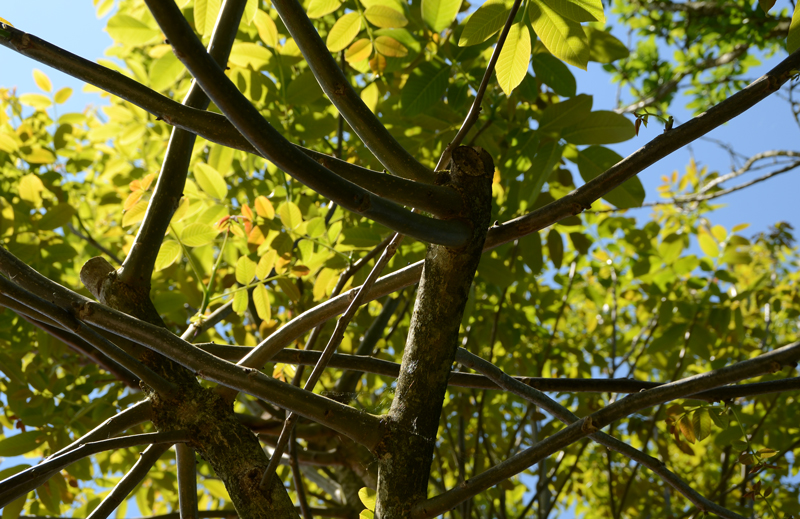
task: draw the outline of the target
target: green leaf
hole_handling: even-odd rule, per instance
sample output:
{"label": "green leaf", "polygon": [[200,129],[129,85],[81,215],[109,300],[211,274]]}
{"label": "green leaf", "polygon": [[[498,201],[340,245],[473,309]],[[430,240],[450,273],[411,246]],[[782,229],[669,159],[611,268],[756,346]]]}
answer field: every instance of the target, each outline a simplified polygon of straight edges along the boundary
{"label": "green leaf", "polygon": [[211,225],[206,223],[197,222],[190,224],[181,231],[180,236],[181,241],[185,246],[192,247],[198,247],[209,243],[220,233]]}
{"label": "green leaf", "polygon": [[359,498],[364,506],[370,511],[374,511],[377,497],[375,491],[367,487],[362,487],[358,492]]}
{"label": "green leaf", "polygon": [[[581,177],[587,182],[593,179],[615,164],[622,160],[621,156],[610,149],[600,146],[591,146],[579,152],[577,162]],[[602,197],[616,207],[622,209],[627,208],[640,207],[645,197],[645,191],[638,177],[632,177]]]}
{"label": "green leaf", "polygon": [[373,5],[365,10],[364,15],[369,22],[378,27],[383,28],[397,28],[406,26],[408,21],[402,13],[390,7],[379,5]]}
{"label": "green leaf", "polygon": [[787,52],[792,53],[800,49],[800,3],[798,3],[795,8],[792,18],[787,39]]}
{"label": "green leaf", "polygon": [[67,225],[75,212],[75,210],[69,203],[61,203],[56,206],[49,209],[47,211],[39,221],[39,230],[52,230]]}
{"label": "green leaf", "polygon": [[122,14],[118,14],[109,19],[107,26],[107,30],[110,36],[116,41],[125,45],[134,46],[140,46],[156,42],[161,36],[160,30],[150,27],[139,20],[128,15]]}
{"label": "green leaf", "polygon": [[270,47],[275,48],[279,45],[279,36],[277,27],[274,21],[266,12],[259,10],[255,16],[254,22],[261,40]]}
{"label": "green leaf", "polygon": [[254,288],[252,295],[257,314],[263,320],[268,322],[271,318],[271,311],[269,297],[266,287],[261,283]]}
{"label": "green leaf", "polygon": [[268,66],[272,59],[272,54],[267,48],[255,43],[244,42],[246,43],[235,43],[230,54],[229,61],[236,66],[244,68],[250,68],[254,70],[260,70]]}
{"label": "green leaf", "polygon": [[717,258],[720,253],[720,249],[718,245],[712,236],[706,230],[701,228],[699,231],[697,236],[699,245],[701,249],[705,255],[711,258]]}
{"label": "green leaf", "polygon": [[569,142],[575,144],[607,144],[621,142],[633,138],[635,134],[634,124],[623,115],[610,111],[597,111],[591,113],[579,123],[562,131],[562,137]]}
{"label": "green leaf", "polygon": [[243,17],[248,25],[252,24],[259,10],[259,6],[260,0],[247,0],[244,11]]}
{"label": "green leaf", "polygon": [[235,272],[235,277],[237,282],[242,285],[248,285],[253,279],[255,277],[257,264],[254,261],[245,256],[241,256],[237,261]]}
{"label": "green leaf", "polygon": [[18,186],[18,193],[21,199],[29,202],[36,207],[40,207],[42,202],[41,193],[45,190],[44,185],[39,177],[33,174],[27,174],[20,179]]}
{"label": "green leaf", "polygon": [[142,221],[146,212],[148,201],[144,200],[140,200],[132,207],[123,213],[122,226],[127,227],[133,225]]}
{"label": "green leaf", "polygon": [[295,283],[288,279],[280,276],[277,280],[277,283],[285,295],[295,302],[299,301],[301,296],[300,292]]}
{"label": "green leaf", "polygon": [[[405,57],[408,53],[408,49],[398,41],[396,39],[389,36],[379,36],[375,38],[374,45],[376,50],[385,56],[390,57]],[[377,86],[375,83],[371,84]]]}
{"label": "green leaf", "polygon": [[175,87],[178,81],[185,71],[185,67],[171,51],[152,62],[149,73],[150,87],[157,91],[165,91]]}
{"label": "green leaf", "polygon": [[277,250],[272,249],[267,252],[261,256],[258,263],[256,268],[255,275],[261,280],[266,279],[273,267],[277,258]]}
{"label": "green leaf", "polygon": [[591,27],[585,26],[584,30],[589,40],[590,57],[590,61],[602,63],[610,63],[614,61],[628,57],[630,53],[626,46],[618,39],[608,32]]}
{"label": "green leaf", "polygon": [[201,163],[196,163],[194,170],[194,176],[196,181],[202,190],[209,196],[218,200],[225,200],[227,197],[228,189],[224,178],[213,168],[207,164]]}
{"label": "green leaf", "polygon": [[154,266],[155,271],[161,271],[168,267],[178,260],[181,254],[181,247],[179,243],[173,240],[165,240],[161,245]]}
{"label": "green leaf", "polygon": [[563,248],[564,250],[563,240],[559,232],[554,229],[551,229],[548,234],[547,245],[550,258],[555,268],[558,269],[561,267],[563,260]]}
{"label": "green leaf", "polygon": [[542,113],[539,123],[539,130],[556,130],[579,123],[588,116],[591,111],[593,100],[592,96],[583,94],[570,99],[548,106]]}
{"label": "green leaf", "polygon": [[442,67],[429,62],[425,62],[412,72],[400,94],[403,113],[407,116],[413,116],[421,113],[442,99],[447,89],[451,72],[449,67]]}
{"label": "green leaf", "polygon": [[55,93],[54,97],[54,101],[58,104],[62,104],[66,102],[71,96],[73,91],[71,87],[65,87],[60,89]]}
{"label": "green leaf", "polygon": [[307,12],[307,16],[311,19],[319,18],[337,10],[341,4],[339,0],[311,0],[308,6]]}
{"label": "green leaf", "polygon": [[531,43],[530,34],[526,25],[515,23],[510,29],[507,38],[499,56],[496,67],[496,71],[498,82],[505,94],[510,95],[515,88],[521,83],[527,73],[531,50]]}
{"label": "green leaf", "polygon": [[422,0],[421,10],[422,12],[422,17],[425,22],[434,32],[438,33],[449,27],[459,12],[462,0]]}
{"label": "green leaf", "polygon": [[536,78],[546,85],[553,89],[556,94],[566,97],[571,97],[575,95],[577,86],[576,81],[572,73],[564,63],[550,54],[546,53],[537,53],[532,56],[532,65]]}
{"label": "green leaf", "polygon": [[692,413],[692,424],[695,436],[698,441],[701,441],[710,435],[712,428],[713,422],[708,409],[706,408],[699,408]]}
{"label": "green leaf", "polygon": [[556,140],[548,140],[540,144],[531,163],[530,169],[526,172],[526,176],[536,175],[536,179],[531,187],[530,194],[526,193],[528,200],[528,206],[532,207],[535,203],[542,190],[544,184],[550,176],[551,173],[562,156],[563,148]]}
{"label": "green leaf", "polygon": [[0,457],[8,457],[19,456],[29,452],[41,446],[43,434],[39,431],[28,431],[0,440]]}
{"label": "green leaf", "polygon": [[279,207],[278,213],[281,217],[281,221],[284,227],[289,230],[293,230],[300,226],[303,222],[302,213],[298,206],[292,202],[286,202]]}
{"label": "green leaf", "polygon": [[605,17],[601,0],[541,0],[541,2],[547,4],[551,9],[567,19],[577,22],[587,22],[594,21],[605,22]]}
{"label": "green leaf", "polygon": [[323,92],[313,73],[309,70],[306,70],[289,83],[286,96],[286,102],[293,105],[304,104],[309,104],[323,96]]}
{"label": "green leaf", "polygon": [[458,42],[459,47],[464,47],[482,43],[487,40],[504,26],[510,10],[507,6],[504,0],[489,0],[477,9],[467,20]]}
{"label": "green leaf", "polygon": [[579,23],[565,18],[554,10],[542,0],[532,0],[529,6],[529,12],[530,20],[534,30],[549,51],[558,58],[581,69],[586,70],[589,56],[588,38]]}
{"label": "green leaf", "polygon": [[332,52],[338,52],[349,46],[361,30],[361,16],[356,12],[350,12],[338,19],[328,34],[326,42],[328,49]]}
{"label": "green leaf", "polygon": [[194,16],[195,28],[199,34],[205,36],[210,35],[213,30],[221,5],[221,0],[195,0],[194,7]]}
{"label": "green leaf", "polygon": [[248,307],[249,300],[248,299],[248,291],[245,289],[240,289],[234,293],[234,299],[233,297],[232,307],[233,311],[239,315],[243,315],[246,311]]}

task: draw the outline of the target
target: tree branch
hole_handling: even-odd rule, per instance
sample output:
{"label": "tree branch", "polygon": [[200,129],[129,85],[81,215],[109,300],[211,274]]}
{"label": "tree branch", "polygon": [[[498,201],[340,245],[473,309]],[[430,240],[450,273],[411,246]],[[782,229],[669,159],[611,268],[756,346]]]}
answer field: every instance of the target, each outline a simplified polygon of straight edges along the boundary
{"label": "tree branch", "polygon": [[227,77],[224,72],[207,54],[179,9],[172,0],[145,0],[151,12],[168,38],[177,56],[202,86],[204,90],[242,135],[264,156],[285,172],[315,191],[351,211],[380,223],[396,231],[424,241],[455,247],[463,246],[470,233],[469,225],[459,220],[444,221],[421,216],[383,199],[339,177],[298,150],[261,116],[259,112]]}
{"label": "tree branch", "polygon": [[312,72],[327,96],[365,145],[384,166],[387,170],[401,177],[426,182],[433,182],[433,173],[422,165],[396,141],[358,95],[333,58],[300,4],[295,0],[273,0],[272,5],[278,12],[288,31],[296,43]]}
{"label": "tree branch", "polygon": [[197,480],[196,463],[195,452],[190,446],[184,443],[180,443],[176,445],[176,455],[179,503],[180,515],[181,519],[198,519]]}
{"label": "tree branch", "polygon": [[[174,213],[180,203],[196,137],[196,134],[177,128],[173,128],[161,169],[144,217],[130,250],[118,273],[118,280],[129,285],[136,284],[149,290],[152,273],[160,247]],[[246,5],[246,0],[225,0],[222,6],[209,43],[208,54],[219,66],[225,67]],[[195,80],[183,100],[183,105],[201,110],[207,110],[210,101]]]}
{"label": "tree branch", "polygon": [[[145,110],[168,124],[196,134],[210,141],[267,158],[238,131],[224,115],[197,109],[178,103],[122,74],[87,60],[49,43],[33,35],[8,27],[8,36],[0,34],[0,44],[25,56],[99,88],[131,103]],[[449,206],[454,200],[453,194],[443,194],[443,190],[437,186],[395,178],[390,185],[399,190],[391,194],[384,174],[354,165],[338,158],[331,157],[296,145],[291,145],[315,160],[325,156],[325,165],[367,190],[403,204],[418,197],[418,203],[433,205],[426,201],[431,196],[442,196],[439,207],[432,211],[422,206],[418,207],[440,217],[457,210],[460,206]]]}
{"label": "tree branch", "polygon": [[415,506],[412,515],[414,519],[431,518],[452,508],[462,501],[526,469],[544,458],[584,437],[599,431],[603,427],[623,417],[645,408],[768,372],[777,372],[783,364],[794,364],[800,356],[800,341],[753,358],[718,370],[693,376],[624,398],[568,426],[531,447],[476,476],[463,485]]}

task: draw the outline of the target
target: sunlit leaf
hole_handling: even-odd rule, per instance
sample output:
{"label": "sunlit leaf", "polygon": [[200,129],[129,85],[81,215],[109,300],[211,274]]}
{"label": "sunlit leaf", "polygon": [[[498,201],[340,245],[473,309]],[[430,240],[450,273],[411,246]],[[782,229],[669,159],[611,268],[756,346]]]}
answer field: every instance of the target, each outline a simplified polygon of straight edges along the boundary
{"label": "sunlit leaf", "polygon": [[307,14],[310,19],[316,19],[328,14],[338,9],[341,4],[339,0],[311,0],[308,5]]}
{"label": "sunlit leaf", "polygon": [[221,5],[221,0],[195,0],[194,7],[194,16],[195,28],[199,34],[206,36],[210,35],[214,27]]}
{"label": "sunlit leaf", "polygon": [[422,17],[426,24],[436,33],[440,32],[446,28],[452,23],[459,11],[462,0],[422,0],[421,11],[422,9]]}
{"label": "sunlit leaf", "polygon": [[196,163],[194,170],[194,176],[196,181],[203,191],[210,197],[220,200],[226,200],[228,189],[224,179],[215,169],[208,165],[203,163]]}
{"label": "sunlit leaf", "polygon": [[245,256],[241,256],[236,263],[235,276],[237,282],[242,285],[247,285],[252,281],[256,274],[256,263],[247,257]]}
{"label": "sunlit leaf", "polygon": [[253,301],[259,318],[268,321],[271,317],[271,311],[269,297],[266,287],[261,283],[254,288],[252,295]]}
{"label": "sunlit leaf", "polygon": [[527,73],[528,65],[530,60],[531,46],[530,34],[526,25],[520,24],[514,24],[510,29],[508,35],[497,62],[496,71],[498,82],[500,86],[506,95],[510,95],[513,90],[521,83]]}
{"label": "sunlit leaf", "polygon": [[160,271],[168,267],[174,263],[180,258],[181,252],[181,248],[179,243],[173,240],[165,240],[161,245],[154,266],[155,271]]}
{"label": "sunlit leaf", "polygon": [[374,45],[376,50],[385,56],[390,57],[403,57],[407,55],[408,49],[395,39],[389,36],[378,36],[375,40]]}
{"label": "sunlit leaf", "polygon": [[18,185],[18,192],[21,199],[29,202],[36,207],[40,206],[42,202],[41,193],[45,190],[44,185],[39,177],[33,174],[28,174],[21,178]]}
{"label": "sunlit leaf", "polygon": [[65,87],[60,89],[55,93],[54,97],[54,101],[58,104],[62,104],[66,102],[71,96],[73,91],[71,87]]}
{"label": "sunlit leaf", "polygon": [[244,289],[240,289],[234,293],[234,296],[232,304],[232,308],[234,312],[242,316],[247,310],[249,301],[248,296],[248,291]]}
{"label": "sunlit leaf", "polygon": [[361,30],[361,16],[356,12],[351,12],[345,14],[338,19],[328,34],[326,42],[328,49],[332,52],[337,52],[343,50],[349,46]]}
{"label": "sunlit leaf", "polygon": [[787,52],[792,53],[800,49],[800,3],[795,8],[790,25],[787,40]]}
{"label": "sunlit leaf", "polygon": [[157,41],[161,34],[159,30],[149,26],[137,19],[125,14],[117,14],[108,20],[107,29],[110,36],[115,40],[125,45],[136,46],[143,45]]}
{"label": "sunlit leaf", "polygon": [[49,208],[40,220],[38,225],[40,230],[52,230],[67,225],[71,220],[76,211],[69,203],[61,203],[56,206]]}
{"label": "sunlit leaf", "polygon": [[463,47],[482,43],[499,31],[504,26],[510,10],[504,0],[487,0],[484,4],[479,7],[468,19],[458,41],[458,45]]}
{"label": "sunlit leaf", "polygon": [[553,55],[570,64],[585,70],[589,59],[589,53],[588,38],[579,23],[565,18],[554,10],[543,0],[531,0],[529,7],[529,16],[534,30],[545,46]]}
{"label": "sunlit leaf", "polygon": [[148,200],[140,200],[132,207],[125,211],[121,222],[123,227],[127,227],[133,225],[142,221],[146,212],[148,204]]}
{"label": "sunlit leaf", "polygon": [[181,231],[180,236],[181,242],[188,247],[197,247],[208,244],[215,239],[219,232],[215,227],[206,223],[197,222],[190,224]]}
{"label": "sunlit leaf", "polygon": [[708,409],[706,408],[701,408],[694,411],[692,415],[692,423],[694,434],[697,440],[698,441],[702,441],[711,434],[713,422]]}
{"label": "sunlit leaf", "polygon": [[278,46],[279,40],[279,35],[277,27],[272,18],[265,12],[259,9],[255,16],[254,22],[261,40],[270,47],[275,48]]}
{"label": "sunlit leaf", "polygon": [[273,205],[267,197],[262,195],[257,197],[255,201],[255,205],[256,213],[263,218],[270,220],[274,218],[275,212]]}
{"label": "sunlit leaf", "polygon": [[300,226],[303,222],[302,213],[298,206],[291,202],[286,202],[279,207],[278,214],[280,215],[282,223],[286,229],[293,230]]}
{"label": "sunlit leaf", "polygon": [[365,10],[364,15],[369,22],[378,27],[385,28],[393,28],[404,27],[409,22],[402,13],[390,7],[379,5],[373,5]]}
{"label": "sunlit leaf", "polygon": [[40,89],[47,93],[51,92],[53,88],[52,84],[50,80],[46,74],[40,70],[34,68],[33,73],[34,81]]}

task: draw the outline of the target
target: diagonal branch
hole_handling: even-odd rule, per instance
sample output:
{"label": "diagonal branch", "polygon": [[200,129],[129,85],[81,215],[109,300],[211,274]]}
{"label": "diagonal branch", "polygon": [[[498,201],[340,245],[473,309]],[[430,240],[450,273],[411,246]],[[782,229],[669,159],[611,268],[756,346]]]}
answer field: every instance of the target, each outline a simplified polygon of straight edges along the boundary
{"label": "diagonal branch", "polygon": [[396,231],[426,241],[452,247],[463,246],[471,232],[467,223],[459,220],[442,221],[413,213],[339,177],[298,150],[264,119],[256,108],[244,96],[225,74],[223,70],[205,53],[201,43],[173,1],[146,0],[148,7],[173,47],[175,53],[201,85],[206,93],[239,131],[260,153],[281,169],[310,188],[340,205],[344,208],[382,224]]}
{"label": "diagonal branch", "polygon": [[[151,89],[120,73],[80,57],[28,33],[6,26],[6,33],[0,33],[0,44],[23,55],[106,91],[147,111],[166,123],[196,134],[210,141],[236,149],[263,156],[223,115],[193,108],[177,102]],[[402,204],[411,199],[426,205],[414,206],[437,216],[444,217],[460,210],[460,199],[457,205],[453,195],[445,193],[450,189],[395,177],[389,190],[384,174],[351,164],[345,161],[294,145],[292,146],[316,160],[324,155],[325,165],[338,174],[374,193]],[[441,197],[436,205],[425,201]]]}
{"label": "diagonal branch", "polygon": [[505,479],[525,470],[532,465],[582,438],[598,432],[602,427],[642,409],[768,372],[777,372],[784,364],[794,364],[800,357],[800,342],[796,342],[757,357],[717,370],[693,376],[624,398],[572,424],[516,455],[509,458],[492,468],[472,478],[469,482],[415,506],[411,514],[414,519],[430,518],[447,511],[466,499],[481,492]]}
{"label": "diagonal branch", "polygon": [[354,90],[322,40],[300,4],[295,0],[273,0],[272,5],[278,12],[288,31],[293,38],[314,75],[327,96],[365,145],[388,170],[398,176],[424,182],[432,182],[433,173],[422,165],[396,141]]}
{"label": "diagonal branch", "polygon": [[174,443],[187,441],[189,437],[187,431],[173,431],[162,433],[148,433],[86,443],[63,454],[51,457],[40,464],[18,473],[0,482],[0,507],[4,507],[12,501],[43,484],[54,474],[69,465],[89,456],[102,452],[127,448],[142,445],[151,445],[167,443],[167,448]]}
{"label": "diagonal branch", "polygon": [[[162,242],[174,213],[180,203],[196,137],[193,133],[177,128],[173,128],[159,176],[142,222],[130,250],[118,274],[118,280],[129,285],[135,283],[148,290],[155,262]],[[218,64],[225,67],[246,5],[246,0],[226,0],[223,4],[209,43],[208,53]],[[194,80],[182,103],[186,106],[202,110],[208,109],[210,101],[195,80]]]}
{"label": "diagonal branch", "polygon": [[[648,468],[685,497],[700,510],[710,511],[722,517],[732,519],[745,519],[741,516],[720,506],[701,495],[679,477],[668,469],[662,462],[603,432],[598,432],[589,436],[593,440],[610,449],[626,456],[636,462]],[[529,401],[550,413],[565,424],[571,424],[580,420],[576,415],[554,400],[507,375],[495,365],[463,349],[459,349],[457,360],[460,364],[473,369],[483,374],[505,389]]]}

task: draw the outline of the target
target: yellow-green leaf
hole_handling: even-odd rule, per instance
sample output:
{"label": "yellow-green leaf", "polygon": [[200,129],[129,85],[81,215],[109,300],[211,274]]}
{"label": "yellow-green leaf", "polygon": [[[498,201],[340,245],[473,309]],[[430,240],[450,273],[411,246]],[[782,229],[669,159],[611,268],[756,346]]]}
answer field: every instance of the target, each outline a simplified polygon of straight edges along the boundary
{"label": "yellow-green leaf", "polygon": [[578,22],[585,22],[596,21],[605,22],[603,7],[601,0],[541,0],[559,14],[568,19]]}
{"label": "yellow-green leaf", "polygon": [[194,177],[201,189],[209,196],[218,200],[226,200],[228,189],[224,179],[215,169],[208,165],[203,163],[197,163],[194,169]]}
{"label": "yellow-green leaf", "polygon": [[689,443],[694,444],[696,441],[694,430],[692,423],[688,415],[683,415],[679,420],[678,424],[681,432],[686,439]]}
{"label": "yellow-green leaf", "polygon": [[259,284],[254,289],[252,295],[258,316],[263,320],[266,321],[270,320],[271,316],[271,312],[268,292],[266,288],[263,284]]}
{"label": "yellow-green leaf", "polygon": [[229,60],[234,65],[244,68],[250,67],[254,70],[259,70],[267,66],[272,59],[272,53],[265,47],[254,43],[248,42],[240,43],[234,43]]}
{"label": "yellow-green leaf", "polygon": [[701,229],[698,233],[698,239],[699,245],[702,251],[708,256],[712,258],[715,258],[719,256],[720,250],[718,245],[712,236],[705,229]]}
{"label": "yellow-green leaf", "polygon": [[183,74],[185,69],[184,66],[172,52],[168,52],[151,63],[149,74],[150,85],[153,90],[160,91],[165,91],[176,86],[177,82]]}
{"label": "yellow-green leaf", "polygon": [[76,210],[68,203],[61,203],[53,207],[52,207],[44,214],[39,222],[38,226],[40,230],[52,230],[64,226],[69,223]]}
{"label": "yellow-green leaf", "polygon": [[40,431],[27,431],[0,440],[0,456],[5,457],[19,456],[35,449],[39,447],[45,437]]}
{"label": "yellow-green leaf", "polygon": [[219,232],[211,225],[206,223],[196,222],[184,228],[180,234],[180,239],[185,246],[192,247],[196,247],[208,244],[216,237]]}
{"label": "yellow-green leaf", "polygon": [[554,10],[542,0],[532,0],[529,6],[529,14],[532,27],[545,46],[553,55],[566,62],[586,71],[589,55],[588,38],[579,23],[565,18]]}
{"label": "yellow-green leaf", "polygon": [[397,28],[407,26],[408,21],[402,13],[390,7],[379,5],[373,5],[365,10],[364,15],[370,23],[378,27],[385,28]]}
{"label": "yellow-green leaf", "polygon": [[276,279],[279,286],[285,295],[295,302],[299,301],[301,295],[299,290],[295,283],[288,279],[283,277]]}
{"label": "yellow-green leaf", "polygon": [[351,63],[356,63],[367,59],[372,53],[372,44],[368,38],[361,38],[352,44],[345,53],[346,60]]}
{"label": "yellow-green leaf", "polygon": [[459,39],[458,45],[462,47],[474,45],[484,42],[497,32],[504,26],[510,10],[504,0],[487,0],[487,2],[477,9],[468,19]]}
{"label": "yellow-green leaf", "polygon": [[390,57],[403,57],[407,55],[408,51],[404,45],[395,39],[389,36],[378,36],[375,40],[374,45],[376,50],[385,56]]}
{"label": "yellow-green leaf", "polygon": [[17,135],[0,132],[0,151],[3,151],[7,153],[12,153],[18,150],[20,142],[17,142],[18,137],[15,136]]}
{"label": "yellow-green leaf", "polygon": [[33,174],[27,174],[20,179],[18,186],[19,197],[37,207],[41,206],[42,201],[41,194],[44,189],[44,185],[39,177]]}
{"label": "yellow-green leaf", "polygon": [[699,408],[692,413],[692,423],[694,434],[697,440],[700,441],[704,440],[711,433],[713,422],[709,412],[707,408]]}
{"label": "yellow-green leaf", "polygon": [[40,89],[49,94],[52,90],[52,84],[50,80],[46,74],[40,70],[34,68],[33,73],[34,81]]}
{"label": "yellow-green leaf", "polygon": [[342,3],[338,0],[311,0],[308,6],[307,12],[307,16],[312,19],[319,18],[337,10]]}
{"label": "yellow-green leaf", "polygon": [[338,19],[328,34],[326,42],[328,49],[332,52],[338,52],[349,46],[361,30],[361,18],[358,12],[349,12]]}
{"label": "yellow-green leaf", "polygon": [[526,25],[516,23],[511,27],[497,62],[496,71],[498,82],[503,91],[508,95],[520,84],[526,75],[531,53],[531,43],[530,34]]}
{"label": "yellow-green leaf", "polygon": [[273,219],[275,215],[275,211],[273,205],[267,197],[261,195],[256,198],[255,205],[256,213],[263,218],[268,219]]}
{"label": "yellow-green leaf", "polygon": [[795,8],[792,18],[788,34],[787,43],[787,49],[790,54],[800,49],[800,3],[798,3]]}
{"label": "yellow-green leaf", "polygon": [[0,23],[2,23],[11,27],[15,27],[9,21],[1,17],[0,18]]}
{"label": "yellow-green leaf", "polygon": [[221,0],[195,0],[194,9],[194,16],[195,28],[200,35],[210,35],[214,27],[221,5]]}
{"label": "yellow-green leaf", "polygon": [[277,252],[275,249],[271,249],[264,254],[260,258],[255,271],[255,276],[262,280],[266,279],[271,271],[274,265],[277,258]]}
{"label": "yellow-green leaf", "polygon": [[292,230],[297,228],[303,223],[302,214],[298,206],[292,202],[286,202],[280,206],[278,212],[281,218],[281,221],[286,229]]}
{"label": "yellow-green leaf", "polygon": [[359,498],[364,506],[369,510],[374,511],[376,503],[376,492],[368,487],[362,487],[358,492]]}
{"label": "yellow-green leaf", "polygon": [[244,11],[244,19],[248,25],[252,24],[259,10],[258,5],[259,7],[260,0],[247,0]]}
{"label": "yellow-green leaf", "polygon": [[240,315],[244,314],[248,307],[248,292],[244,289],[240,289],[234,293],[234,296],[232,304],[232,308],[234,312]]}
{"label": "yellow-green leaf", "polygon": [[608,32],[591,27],[585,26],[583,28],[588,37],[590,53],[590,60],[601,63],[610,63],[617,60],[625,58],[630,54],[626,46],[618,39]]}
{"label": "yellow-green leaf", "polygon": [[336,271],[329,268],[323,268],[318,274],[315,281],[313,289],[314,300],[321,300],[327,295],[328,289],[333,281],[336,277]]}
{"label": "yellow-green leaf", "polygon": [[54,101],[58,104],[62,104],[68,100],[71,96],[73,91],[70,87],[64,87],[54,94]]}
{"label": "yellow-green leaf", "polygon": [[247,285],[252,281],[256,274],[256,263],[247,257],[242,255],[237,261],[235,272],[235,277],[237,282],[242,285]]}
{"label": "yellow-green leaf", "polygon": [[173,240],[166,240],[161,245],[154,265],[155,271],[160,271],[168,267],[180,258],[181,251],[181,247],[179,243]]}
{"label": "yellow-green leaf", "polygon": [[137,203],[123,214],[122,223],[123,228],[133,225],[142,221],[144,217],[148,204],[148,200],[139,200]]}
{"label": "yellow-green leaf", "polygon": [[22,155],[23,157],[28,163],[33,164],[51,164],[56,161],[56,157],[54,153],[48,149],[39,147],[32,149],[30,153]]}
{"label": "yellow-green leaf", "polygon": [[[360,96],[362,100],[373,113],[376,111],[380,93],[377,84],[373,82],[368,85],[361,91]],[[0,142],[0,148],[2,145]]]}
{"label": "yellow-green leaf", "polygon": [[18,99],[24,105],[30,106],[37,110],[44,110],[52,106],[52,102],[50,98],[42,94],[27,93],[25,94],[21,94]]}
{"label": "yellow-green leaf", "polygon": [[139,20],[128,15],[122,14],[118,14],[109,19],[107,26],[107,30],[109,34],[115,41],[132,46],[141,46],[158,40],[161,35],[160,31],[147,25]]}
{"label": "yellow-green leaf", "polygon": [[258,10],[255,16],[255,23],[259,36],[264,43],[270,47],[275,48],[278,46],[279,38],[277,27],[273,19],[264,11]]}
{"label": "yellow-green leaf", "polygon": [[438,33],[445,29],[452,23],[459,11],[462,1],[460,0],[422,0],[421,10],[423,19],[434,32]]}

